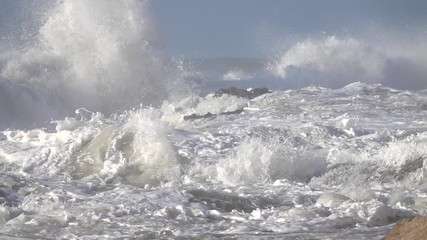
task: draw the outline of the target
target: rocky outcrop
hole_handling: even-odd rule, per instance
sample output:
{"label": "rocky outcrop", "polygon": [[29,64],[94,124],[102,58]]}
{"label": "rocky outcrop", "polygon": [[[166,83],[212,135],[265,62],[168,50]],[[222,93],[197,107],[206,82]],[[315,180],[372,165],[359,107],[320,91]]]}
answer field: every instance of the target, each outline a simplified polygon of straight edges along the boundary
{"label": "rocky outcrop", "polygon": [[229,87],[231,88],[221,89],[216,92],[215,93],[214,97],[219,97],[223,95],[224,94],[241,97],[243,98],[252,99],[261,95],[272,92],[269,89],[265,88],[257,88],[245,90],[246,89],[241,89],[234,87]]}
{"label": "rocky outcrop", "polygon": [[395,225],[390,231],[382,240],[422,240],[427,239],[427,217],[415,217],[413,218],[408,218],[398,221]]}
{"label": "rocky outcrop", "polygon": [[224,115],[239,114],[243,112],[245,110],[241,109],[237,109],[239,110],[225,112],[217,114],[213,114],[209,112],[208,113],[203,115],[193,114],[186,116],[184,116],[184,120],[192,120],[201,119],[214,118],[219,115]]}

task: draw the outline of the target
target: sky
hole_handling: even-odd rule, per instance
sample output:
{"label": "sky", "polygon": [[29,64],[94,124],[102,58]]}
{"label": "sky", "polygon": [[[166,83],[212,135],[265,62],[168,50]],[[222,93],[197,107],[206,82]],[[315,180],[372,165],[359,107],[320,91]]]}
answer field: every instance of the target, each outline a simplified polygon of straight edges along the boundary
{"label": "sky", "polygon": [[[339,36],[346,35],[360,39],[382,43],[392,40],[399,43],[406,42],[397,40],[406,38],[406,40],[416,38],[427,39],[427,0],[359,0],[355,1],[345,0],[150,0],[151,12],[156,21],[167,54],[171,56],[200,57],[204,58],[227,57],[257,57],[262,58],[274,55],[298,41],[310,37],[315,38],[323,35],[330,36],[335,35]],[[11,30],[25,32],[28,39],[32,37],[31,33],[34,27],[28,22],[22,26],[15,26],[33,12],[34,5],[43,5],[37,0],[0,0],[0,33]]]}
{"label": "sky", "polygon": [[151,5],[152,11],[169,55],[192,57],[265,57],[275,53],[286,44],[291,44],[301,38],[314,37],[321,35],[348,35],[363,38],[387,38],[400,37],[422,32],[427,36],[427,1],[421,0],[360,0],[356,1],[338,0],[267,0],[181,0],[177,1],[163,0],[152,0]]}

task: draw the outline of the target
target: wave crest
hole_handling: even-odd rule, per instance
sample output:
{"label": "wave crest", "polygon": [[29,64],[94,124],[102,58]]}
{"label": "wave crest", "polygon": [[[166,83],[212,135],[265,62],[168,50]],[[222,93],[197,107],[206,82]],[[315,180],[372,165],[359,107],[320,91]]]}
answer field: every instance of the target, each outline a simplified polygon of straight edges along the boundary
{"label": "wave crest", "polygon": [[272,62],[268,65],[268,69],[277,76],[284,79],[288,77],[291,68],[303,68],[312,69],[321,72],[328,72],[336,74],[343,74],[371,79],[381,78],[383,70],[385,66],[386,58],[382,53],[376,51],[365,44],[355,39],[351,38],[340,39],[334,36],[332,36],[325,39],[316,41],[311,39],[305,40],[296,44],[292,47],[283,55],[279,57],[279,59]]}

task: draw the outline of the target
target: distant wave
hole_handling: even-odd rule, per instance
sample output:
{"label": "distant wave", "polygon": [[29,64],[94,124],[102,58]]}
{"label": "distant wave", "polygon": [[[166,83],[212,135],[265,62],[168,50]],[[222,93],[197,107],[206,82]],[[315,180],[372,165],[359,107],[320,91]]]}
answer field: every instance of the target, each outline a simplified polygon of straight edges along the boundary
{"label": "distant wave", "polygon": [[282,56],[269,65],[269,69],[282,78],[286,78],[290,68],[306,67],[320,71],[324,71],[340,73],[342,72],[350,74],[361,74],[371,78],[377,78],[381,76],[385,63],[386,57],[382,54],[370,48],[366,45],[352,38],[342,39],[332,36],[320,41],[315,41],[311,39],[305,40],[296,44]]}
{"label": "distant wave", "polygon": [[[427,63],[413,54],[403,54],[396,50],[385,50],[381,48],[373,46],[363,41],[348,37],[344,38],[333,36],[320,39],[305,39],[295,44],[282,54],[275,58],[267,64],[267,70],[277,77],[288,80],[288,84],[302,86],[312,84],[336,88],[342,87],[350,83],[358,81],[369,83],[380,83],[392,87],[402,89],[422,89],[427,88],[427,82],[424,77],[427,73],[425,69]],[[413,50],[417,46],[404,46]]]}

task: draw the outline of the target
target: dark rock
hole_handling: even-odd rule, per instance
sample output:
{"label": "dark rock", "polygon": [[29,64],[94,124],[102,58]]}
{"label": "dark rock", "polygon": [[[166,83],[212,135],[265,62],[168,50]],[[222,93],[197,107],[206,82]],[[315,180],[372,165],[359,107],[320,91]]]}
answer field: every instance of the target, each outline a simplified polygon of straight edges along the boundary
{"label": "dark rock", "polygon": [[226,115],[239,114],[243,112],[245,110],[243,109],[238,109],[234,111],[229,111],[217,114],[220,115]]}
{"label": "dark rock", "polygon": [[214,118],[219,115],[226,115],[239,114],[243,112],[245,110],[243,109],[237,109],[239,110],[223,112],[218,114],[213,114],[209,112],[208,113],[203,115],[193,114],[186,116],[184,116],[184,120],[192,120],[201,119]]}
{"label": "dark rock", "polygon": [[193,114],[186,116],[184,116],[184,120],[194,120],[199,119],[212,118],[216,116],[216,115],[209,112],[208,113],[203,115]]}
{"label": "dark rock", "polygon": [[271,93],[271,91],[269,89],[265,88],[255,88],[250,91],[252,93],[251,98],[254,98],[260,96],[264,94]]}
{"label": "dark rock", "polygon": [[266,88],[255,88],[248,91],[248,90],[236,88],[237,87],[229,87],[231,88],[221,89],[216,92],[215,93],[214,97],[219,97],[225,94],[244,98],[248,99],[252,99],[261,95],[272,92]]}

